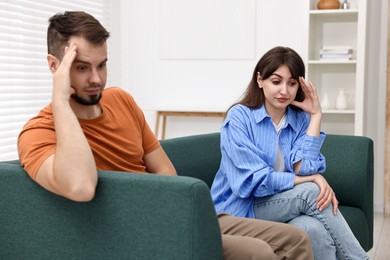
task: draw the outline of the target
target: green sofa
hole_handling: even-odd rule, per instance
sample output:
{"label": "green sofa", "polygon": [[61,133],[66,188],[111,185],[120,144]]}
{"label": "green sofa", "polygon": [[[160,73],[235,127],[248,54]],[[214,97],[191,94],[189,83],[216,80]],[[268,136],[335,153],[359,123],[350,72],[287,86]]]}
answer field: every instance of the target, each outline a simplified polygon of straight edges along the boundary
{"label": "green sofa", "polygon": [[[333,188],[339,201],[339,207],[341,211],[355,235],[364,249],[367,251],[371,249],[373,245],[373,163],[373,141],[367,137],[356,136],[334,135],[328,134],[325,140],[321,151],[326,158],[327,164],[327,169],[324,176]],[[176,168],[178,175],[185,176],[191,176],[199,178],[206,182],[210,188],[215,175],[219,167],[221,157],[220,148],[220,137],[219,133],[208,134],[170,139],[162,141],[162,145]]]}
{"label": "green sofa", "polygon": [[[147,259],[186,260],[222,259],[221,239],[218,223],[209,192],[209,188],[220,163],[219,132],[164,140],[160,142],[178,171],[179,177],[105,171],[99,171],[99,182],[94,200],[87,203],[76,203],[46,191],[30,179],[17,160],[0,163],[0,259]],[[333,187],[340,202],[340,208],[355,234],[366,251],[373,246],[373,143],[369,138],[361,137],[328,135],[323,146],[323,152],[327,158],[328,169],[325,175]]]}
{"label": "green sofa", "polygon": [[0,162],[0,259],[8,260],[25,259],[44,259],[117,260],[123,259],[130,260],[191,260],[222,259],[221,236],[215,211],[207,185],[201,180],[189,177],[180,177],[118,172],[100,171],[98,185],[95,198],[89,203],[77,203],[51,193],[40,187],[30,179],[16,160],[11,162]]}

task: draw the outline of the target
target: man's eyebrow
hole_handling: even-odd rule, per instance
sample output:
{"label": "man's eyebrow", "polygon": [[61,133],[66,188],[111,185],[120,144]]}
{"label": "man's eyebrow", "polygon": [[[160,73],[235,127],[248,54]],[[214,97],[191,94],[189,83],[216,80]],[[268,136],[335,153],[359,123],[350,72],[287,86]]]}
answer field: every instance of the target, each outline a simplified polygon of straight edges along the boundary
{"label": "man's eyebrow", "polygon": [[[91,63],[90,62],[78,59],[76,59],[72,62],[77,63],[81,63],[90,65]],[[104,63],[108,61],[107,57],[106,59],[102,60],[104,61],[99,62],[99,64]]]}
{"label": "man's eyebrow", "polygon": [[76,59],[72,62],[77,63],[81,63],[90,64],[90,62],[85,61],[78,59]]}

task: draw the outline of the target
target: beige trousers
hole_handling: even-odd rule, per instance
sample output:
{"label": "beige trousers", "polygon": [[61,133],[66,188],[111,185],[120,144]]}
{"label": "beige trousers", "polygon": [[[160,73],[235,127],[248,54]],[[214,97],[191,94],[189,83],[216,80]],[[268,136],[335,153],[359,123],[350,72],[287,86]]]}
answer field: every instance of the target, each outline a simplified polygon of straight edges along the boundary
{"label": "beige trousers", "polygon": [[309,260],[314,258],[310,239],[306,233],[302,230],[289,224],[246,218],[240,218],[225,214],[219,214],[218,218],[222,234],[223,254],[225,260],[249,260],[262,259],[266,260],[281,259]]}

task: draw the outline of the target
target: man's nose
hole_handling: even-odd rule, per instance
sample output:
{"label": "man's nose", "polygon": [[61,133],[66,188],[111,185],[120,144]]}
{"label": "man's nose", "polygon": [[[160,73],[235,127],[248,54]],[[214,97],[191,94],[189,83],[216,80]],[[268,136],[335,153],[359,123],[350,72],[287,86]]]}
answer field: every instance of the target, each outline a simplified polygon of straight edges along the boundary
{"label": "man's nose", "polygon": [[97,72],[99,71],[93,70],[89,80],[91,85],[100,85],[101,83],[101,77],[99,73]]}

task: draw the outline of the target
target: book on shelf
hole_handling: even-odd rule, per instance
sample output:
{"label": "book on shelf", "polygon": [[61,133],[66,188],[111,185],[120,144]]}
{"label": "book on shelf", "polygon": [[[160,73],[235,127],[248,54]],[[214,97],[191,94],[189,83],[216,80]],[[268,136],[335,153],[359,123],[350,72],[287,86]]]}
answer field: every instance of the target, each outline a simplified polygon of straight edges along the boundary
{"label": "book on shelf", "polygon": [[320,60],[326,60],[335,59],[340,60],[338,59],[345,60],[351,60],[352,58],[352,53],[346,54],[339,54],[327,53],[325,54],[320,54]]}
{"label": "book on shelf", "polygon": [[332,51],[345,50],[353,50],[353,47],[349,45],[325,45],[321,47],[323,48],[321,49],[326,50]]}
{"label": "book on shelf", "polygon": [[320,54],[351,54],[353,53],[353,49],[321,49],[320,52]]}
{"label": "book on shelf", "polygon": [[325,59],[327,60],[332,59],[350,60],[352,59],[353,51],[352,47],[348,46],[324,46],[319,52],[320,56],[320,60],[324,60]]}

